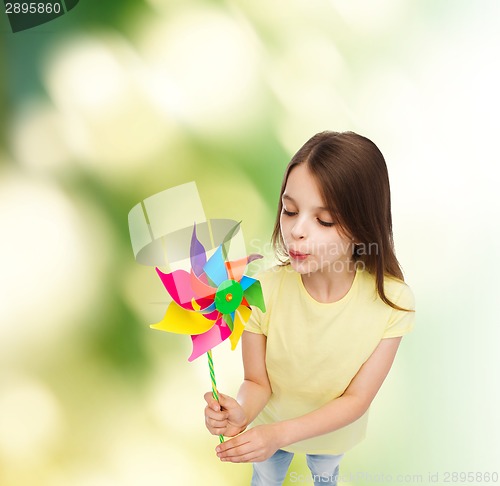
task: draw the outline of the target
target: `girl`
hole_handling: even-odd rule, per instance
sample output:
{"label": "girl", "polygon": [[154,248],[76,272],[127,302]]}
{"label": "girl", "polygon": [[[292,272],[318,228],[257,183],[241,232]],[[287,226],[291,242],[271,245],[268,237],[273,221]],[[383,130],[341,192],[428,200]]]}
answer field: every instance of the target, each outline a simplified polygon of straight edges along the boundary
{"label": "girl", "polygon": [[305,453],[315,484],[336,485],[340,460],[345,452],[364,438],[369,407],[390,369],[403,335],[412,330],[414,319],[414,302],[412,292],[403,281],[403,276],[393,248],[389,179],[383,155],[372,141],[355,133],[322,132],[312,137],[293,157],[285,172],[272,242],[283,263],[260,276],[267,307],[266,314],[255,308],[242,336],[244,379],[236,399],[221,394],[219,403],[206,393],[205,421],[210,433],[234,438],[219,445],[216,450],[221,461],[254,463],[252,486],[282,485],[294,453]]}

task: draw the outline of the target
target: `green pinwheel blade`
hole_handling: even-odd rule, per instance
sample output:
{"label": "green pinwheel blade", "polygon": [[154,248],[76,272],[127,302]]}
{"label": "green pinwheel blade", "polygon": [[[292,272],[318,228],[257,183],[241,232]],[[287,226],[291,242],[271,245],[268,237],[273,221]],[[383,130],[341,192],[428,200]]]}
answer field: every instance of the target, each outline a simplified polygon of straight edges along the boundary
{"label": "green pinwheel blade", "polygon": [[262,291],[261,283],[258,280],[254,283],[244,291],[244,296],[247,301],[251,306],[255,306],[259,308],[262,312],[266,312],[266,308]]}
{"label": "green pinwheel blade", "polygon": [[229,231],[224,238],[224,239],[221,246],[222,246],[222,252],[224,260],[228,260],[228,254],[231,240],[233,237],[239,230],[241,223],[241,221],[234,225]]}
{"label": "green pinwheel blade", "polygon": [[223,314],[223,319],[226,323],[231,331],[232,332],[234,328],[234,322],[233,318],[231,314]]}

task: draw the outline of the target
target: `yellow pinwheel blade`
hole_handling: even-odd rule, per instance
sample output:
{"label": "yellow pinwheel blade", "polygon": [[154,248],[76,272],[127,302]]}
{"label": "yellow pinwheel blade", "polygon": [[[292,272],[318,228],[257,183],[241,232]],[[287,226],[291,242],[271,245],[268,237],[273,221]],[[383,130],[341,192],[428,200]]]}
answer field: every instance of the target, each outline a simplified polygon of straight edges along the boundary
{"label": "yellow pinwheel blade", "polygon": [[201,334],[209,330],[214,325],[214,321],[205,318],[202,314],[195,312],[186,310],[174,302],[170,302],[163,320],[157,323],[150,325],[151,328],[173,333],[195,335]]}
{"label": "yellow pinwheel blade", "polygon": [[245,306],[240,306],[236,311],[233,326],[233,330],[229,338],[231,345],[231,349],[233,350],[235,349],[244,330],[244,325],[248,320],[252,310]]}

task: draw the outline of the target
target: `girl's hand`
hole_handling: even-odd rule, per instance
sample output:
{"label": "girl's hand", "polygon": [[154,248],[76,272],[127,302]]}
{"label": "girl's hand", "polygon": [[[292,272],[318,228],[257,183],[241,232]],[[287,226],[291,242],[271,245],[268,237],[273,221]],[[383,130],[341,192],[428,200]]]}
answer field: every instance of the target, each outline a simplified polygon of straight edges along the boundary
{"label": "girl's hand", "polygon": [[243,431],[247,425],[246,415],[240,404],[233,398],[219,393],[219,402],[214,399],[211,392],[207,392],[204,396],[207,405],[205,408],[205,421],[207,429],[214,435],[223,435],[229,437],[233,437]]}
{"label": "girl's hand", "polygon": [[242,462],[260,462],[265,460],[272,456],[280,447],[279,432],[276,424],[265,425],[257,426],[234,438],[221,444],[216,448],[217,456],[223,461],[239,463]]}

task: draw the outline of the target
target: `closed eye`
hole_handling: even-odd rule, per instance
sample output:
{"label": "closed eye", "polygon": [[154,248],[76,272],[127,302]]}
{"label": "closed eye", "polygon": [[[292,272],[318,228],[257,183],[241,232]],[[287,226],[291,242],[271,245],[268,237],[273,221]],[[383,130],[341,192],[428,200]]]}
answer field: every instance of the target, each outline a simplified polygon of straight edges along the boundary
{"label": "closed eye", "polygon": [[319,224],[326,227],[330,227],[334,226],[335,223],[331,222],[327,222],[323,221],[318,218],[317,220]]}
{"label": "closed eye", "polygon": [[283,214],[287,216],[294,216],[299,213],[295,212],[289,211],[284,208],[283,207],[282,212]]}

